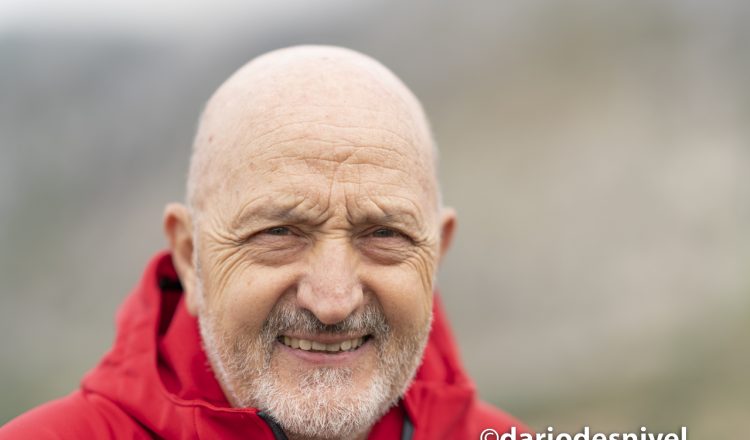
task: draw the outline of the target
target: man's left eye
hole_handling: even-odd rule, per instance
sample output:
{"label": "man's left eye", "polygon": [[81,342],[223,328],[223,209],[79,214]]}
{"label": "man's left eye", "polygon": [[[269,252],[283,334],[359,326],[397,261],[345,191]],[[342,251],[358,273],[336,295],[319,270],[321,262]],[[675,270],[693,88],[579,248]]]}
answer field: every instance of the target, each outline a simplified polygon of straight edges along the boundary
{"label": "man's left eye", "polygon": [[281,236],[289,235],[291,234],[291,230],[289,228],[285,227],[275,227],[268,229],[264,232],[270,235]]}
{"label": "man's left eye", "polygon": [[380,228],[372,232],[372,236],[376,238],[386,238],[400,237],[404,236],[400,233],[394,230],[386,228]]}

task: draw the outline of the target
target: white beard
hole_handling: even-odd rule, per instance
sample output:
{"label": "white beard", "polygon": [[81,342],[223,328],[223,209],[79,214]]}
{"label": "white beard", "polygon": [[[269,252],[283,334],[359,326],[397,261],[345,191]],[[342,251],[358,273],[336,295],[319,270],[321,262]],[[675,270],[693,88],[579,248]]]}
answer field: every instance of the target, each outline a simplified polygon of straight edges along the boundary
{"label": "white beard", "polygon": [[[280,303],[272,310],[260,335],[250,341],[242,330],[233,335],[215,324],[221,321],[205,310],[199,314],[200,330],[205,350],[219,380],[233,405],[240,407],[256,407],[273,417],[283,428],[290,438],[321,439],[350,439],[357,436],[364,436],[380,417],[395,404],[409,386],[419,364],[426,344],[431,322],[411,334],[395,337],[380,309],[372,306],[357,316],[351,316],[338,325],[350,330],[359,328],[372,335],[377,353],[377,364],[367,384],[353,383],[358,368],[319,367],[295,372],[295,383],[290,385],[283,381],[272,356],[277,337],[287,328],[304,329],[310,334],[320,333],[323,325],[310,312]],[[359,392],[353,392],[357,384]]]}

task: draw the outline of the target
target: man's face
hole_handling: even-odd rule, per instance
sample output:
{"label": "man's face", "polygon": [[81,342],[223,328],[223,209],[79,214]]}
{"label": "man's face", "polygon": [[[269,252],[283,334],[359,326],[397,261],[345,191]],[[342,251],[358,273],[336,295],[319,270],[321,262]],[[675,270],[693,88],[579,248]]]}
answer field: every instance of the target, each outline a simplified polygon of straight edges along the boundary
{"label": "man's face", "polygon": [[234,405],[258,407],[273,415],[289,433],[331,437],[364,433],[405,390],[421,358],[430,327],[434,273],[437,265],[440,230],[436,192],[424,146],[413,145],[409,124],[358,108],[288,106],[276,108],[265,117],[270,121],[262,134],[240,135],[224,141],[246,143],[222,157],[223,174],[195,220],[199,320],[205,347],[222,386]]}

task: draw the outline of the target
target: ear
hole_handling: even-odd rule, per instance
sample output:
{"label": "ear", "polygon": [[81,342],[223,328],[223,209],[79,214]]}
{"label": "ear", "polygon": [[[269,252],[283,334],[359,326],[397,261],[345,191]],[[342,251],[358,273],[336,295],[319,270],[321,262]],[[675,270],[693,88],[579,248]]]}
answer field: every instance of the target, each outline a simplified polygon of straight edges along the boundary
{"label": "ear", "polygon": [[170,203],[165,208],[163,218],[163,226],[165,235],[168,241],[172,256],[172,260],[183,287],[187,309],[191,315],[196,316],[198,311],[199,298],[197,298],[198,292],[196,286],[196,270],[193,258],[194,249],[192,220],[189,211],[185,205],[178,203]]}
{"label": "ear", "polygon": [[442,209],[441,218],[441,233],[439,255],[439,261],[442,261],[448,250],[452,242],[456,226],[456,214],[455,209],[448,207]]}

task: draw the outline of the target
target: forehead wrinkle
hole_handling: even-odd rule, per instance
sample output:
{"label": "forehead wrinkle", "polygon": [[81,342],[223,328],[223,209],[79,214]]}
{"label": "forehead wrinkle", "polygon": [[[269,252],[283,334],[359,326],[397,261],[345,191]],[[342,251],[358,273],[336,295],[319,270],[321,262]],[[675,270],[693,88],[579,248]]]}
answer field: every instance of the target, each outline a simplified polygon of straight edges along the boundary
{"label": "forehead wrinkle", "polygon": [[[240,136],[233,140],[241,144],[256,142],[261,143],[265,138],[290,128],[302,127],[301,132],[313,133],[322,128],[328,128],[346,130],[380,130],[392,137],[396,138],[417,151],[424,150],[424,140],[417,136],[418,130],[414,127],[412,117],[398,110],[385,110],[365,109],[342,105],[324,105],[326,106],[281,104],[276,107],[279,113],[272,113],[250,109],[232,112],[223,112],[221,124],[227,124],[232,121],[230,125],[240,130],[230,130],[229,133],[234,132]],[[330,107],[337,111],[316,112],[317,109]]]}
{"label": "forehead wrinkle", "polygon": [[[352,153],[357,156],[353,162],[377,162],[393,164],[394,169],[406,164],[410,168],[416,166],[427,174],[431,174],[429,163],[422,149],[415,146],[413,141],[389,128],[325,123],[312,120],[295,121],[280,125],[257,137],[253,137],[246,133],[242,136],[250,139],[233,142],[245,151],[246,161],[260,162],[264,159],[271,161],[293,159],[297,156],[306,160],[316,160],[347,161]],[[368,160],[368,155],[377,156],[376,161]],[[227,161],[238,163],[230,159],[234,155],[228,155]]]}
{"label": "forehead wrinkle", "polygon": [[[283,170],[295,177],[302,177],[297,164],[302,164],[309,173],[313,175],[346,183],[358,182],[388,185],[397,182],[401,183],[414,173],[414,169],[420,167],[414,163],[403,166],[404,162],[392,157],[366,157],[363,151],[366,147],[359,147],[340,146],[344,147],[321,154],[302,154],[294,156],[284,156],[276,155],[266,158],[265,162],[271,166],[272,171],[276,172]],[[363,169],[377,169],[377,174],[371,177],[369,172],[363,175]],[[369,176],[370,181],[366,180]]]}
{"label": "forehead wrinkle", "polygon": [[[384,184],[391,182],[405,182],[411,180],[410,176],[417,177],[417,186],[422,187],[425,179],[429,179],[430,172],[423,161],[399,147],[390,145],[383,146],[370,143],[363,145],[351,144],[342,139],[328,140],[306,135],[290,137],[262,147],[257,145],[252,148],[259,153],[253,155],[247,167],[241,163],[224,175],[241,176],[250,170],[269,173],[271,177],[282,171],[294,180],[306,174],[319,175],[345,181],[360,180],[364,178],[380,181]],[[365,168],[370,172],[364,173]]]}
{"label": "forehead wrinkle", "polygon": [[249,150],[253,149],[272,154],[277,151],[282,155],[285,146],[290,146],[298,150],[306,143],[321,144],[332,148],[324,148],[312,149],[312,153],[320,156],[333,155],[340,152],[340,148],[350,148],[358,155],[365,154],[378,154],[381,159],[395,158],[401,163],[419,164],[424,168],[430,168],[431,162],[429,155],[425,150],[417,145],[415,139],[392,128],[370,124],[366,125],[351,123],[332,123],[308,120],[300,123],[292,122],[281,125],[261,136],[249,138],[240,144],[245,144]]}
{"label": "forehead wrinkle", "polygon": [[333,145],[350,145],[354,147],[367,147],[384,149],[388,154],[395,154],[412,162],[419,162],[430,163],[429,152],[420,146],[420,141],[406,130],[374,123],[366,124],[359,120],[331,122],[313,118],[309,119],[289,121],[266,128],[261,133],[255,128],[239,132],[235,139],[227,139],[226,143],[235,145],[239,148],[245,147],[250,151],[254,149],[266,151],[281,143],[313,141]]}

